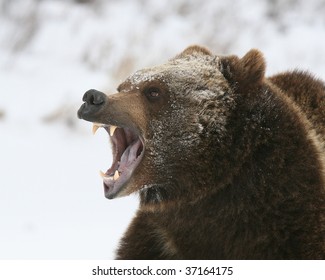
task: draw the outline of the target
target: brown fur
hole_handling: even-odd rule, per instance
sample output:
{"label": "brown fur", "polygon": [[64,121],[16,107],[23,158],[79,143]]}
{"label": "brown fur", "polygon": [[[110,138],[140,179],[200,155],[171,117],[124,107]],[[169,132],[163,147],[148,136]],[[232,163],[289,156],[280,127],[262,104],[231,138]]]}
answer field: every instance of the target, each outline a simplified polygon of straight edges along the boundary
{"label": "brown fur", "polygon": [[320,138],[322,138],[322,142],[325,143],[325,97],[324,93],[325,89],[323,82],[314,78],[308,73],[303,72],[299,71],[295,71],[289,74],[291,75],[283,74],[279,74],[270,78],[270,81],[279,87],[289,98],[293,100],[305,115],[310,122],[313,127],[316,131]]}
{"label": "brown fur", "polygon": [[[265,77],[265,61],[259,50],[251,50],[241,59],[236,56],[214,56],[205,48],[192,46],[165,64],[136,72],[119,87],[120,93],[107,97],[108,102],[91,121],[135,127],[145,139],[145,155],[121,195],[139,191],[141,204],[136,216],[125,234],[117,251],[117,259],[325,259],[325,93],[324,83],[303,72],[287,72],[269,78]],[[159,88],[160,96],[155,102],[149,102],[144,93],[151,87]]]}

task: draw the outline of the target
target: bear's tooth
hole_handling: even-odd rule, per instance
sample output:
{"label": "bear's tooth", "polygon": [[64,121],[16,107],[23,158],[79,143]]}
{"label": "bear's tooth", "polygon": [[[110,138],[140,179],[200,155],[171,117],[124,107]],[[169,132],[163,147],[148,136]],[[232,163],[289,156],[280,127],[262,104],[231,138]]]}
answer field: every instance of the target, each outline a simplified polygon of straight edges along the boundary
{"label": "bear's tooth", "polygon": [[99,173],[102,178],[105,178],[106,176],[106,174],[102,171],[100,169]]}
{"label": "bear's tooth", "polygon": [[115,181],[120,177],[119,174],[118,170],[116,170],[114,174],[113,178]]}
{"label": "bear's tooth", "polygon": [[113,136],[115,131],[117,127],[118,126],[111,125],[110,128],[110,136],[112,137]]}
{"label": "bear's tooth", "polygon": [[97,124],[93,123],[92,132],[94,136],[96,132],[96,131],[101,127]]}

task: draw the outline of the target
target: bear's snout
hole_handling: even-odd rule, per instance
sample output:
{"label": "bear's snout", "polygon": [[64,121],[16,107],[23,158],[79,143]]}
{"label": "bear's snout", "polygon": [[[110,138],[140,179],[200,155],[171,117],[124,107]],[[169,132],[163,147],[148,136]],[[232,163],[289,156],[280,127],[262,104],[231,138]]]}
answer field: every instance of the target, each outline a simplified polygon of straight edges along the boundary
{"label": "bear's snout", "polygon": [[80,119],[84,119],[90,121],[94,121],[96,117],[101,110],[105,104],[107,100],[107,96],[103,93],[94,89],[92,89],[87,91],[84,95],[82,99],[84,102],[78,111],[78,116]]}

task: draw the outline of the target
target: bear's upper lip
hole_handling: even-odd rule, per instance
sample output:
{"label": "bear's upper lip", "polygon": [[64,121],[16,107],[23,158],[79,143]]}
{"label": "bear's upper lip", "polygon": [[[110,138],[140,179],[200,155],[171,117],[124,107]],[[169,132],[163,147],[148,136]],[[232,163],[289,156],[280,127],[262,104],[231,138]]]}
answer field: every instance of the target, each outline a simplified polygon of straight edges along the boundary
{"label": "bear's upper lip", "polygon": [[93,133],[95,133],[99,127],[103,127],[108,133],[112,144],[113,162],[110,168],[105,172],[100,172],[103,179],[105,194],[107,198],[111,199],[117,196],[122,190],[131,177],[134,171],[141,161],[144,153],[144,142],[140,135],[134,129],[123,127],[119,127],[112,125],[93,123]]}

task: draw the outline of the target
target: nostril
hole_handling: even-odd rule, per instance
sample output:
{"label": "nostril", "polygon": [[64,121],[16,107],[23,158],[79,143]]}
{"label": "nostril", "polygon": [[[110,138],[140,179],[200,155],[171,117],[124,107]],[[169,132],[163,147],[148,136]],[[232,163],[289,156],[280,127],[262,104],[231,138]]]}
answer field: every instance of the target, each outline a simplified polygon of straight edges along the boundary
{"label": "nostril", "polygon": [[91,104],[96,105],[100,105],[104,103],[105,101],[105,96],[104,94],[100,92],[97,92],[91,96]]}
{"label": "nostril", "polygon": [[94,106],[102,105],[104,102],[105,104],[106,97],[107,96],[103,93],[99,91],[92,89],[86,92],[83,97],[83,101],[90,105],[96,105]]}

